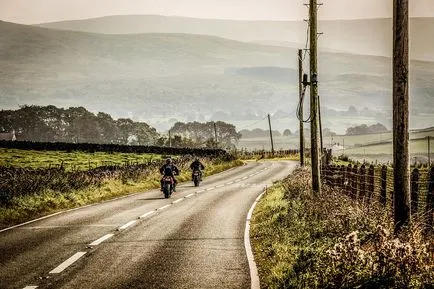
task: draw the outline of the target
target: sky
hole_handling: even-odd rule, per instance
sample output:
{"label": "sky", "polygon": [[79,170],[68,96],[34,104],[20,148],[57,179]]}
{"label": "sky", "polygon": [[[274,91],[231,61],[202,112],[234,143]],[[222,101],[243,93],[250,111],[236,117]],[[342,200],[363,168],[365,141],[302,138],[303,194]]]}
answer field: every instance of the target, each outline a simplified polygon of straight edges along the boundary
{"label": "sky", "polygon": [[[26,24],[32,24],[65,20],[82,19],[113,15],[148,14],[171,15],[201,18],[254,20],[301,20],[307,18],[307,8],[302,4],[310,2],[306,0],[0,0],[0,19],[4,21]],[[392,17],[393,0],[322,0],[323,5],[319,12],[319,19],[346,19]],[[410,17],[434,17],[434,0],[410,0]]]}

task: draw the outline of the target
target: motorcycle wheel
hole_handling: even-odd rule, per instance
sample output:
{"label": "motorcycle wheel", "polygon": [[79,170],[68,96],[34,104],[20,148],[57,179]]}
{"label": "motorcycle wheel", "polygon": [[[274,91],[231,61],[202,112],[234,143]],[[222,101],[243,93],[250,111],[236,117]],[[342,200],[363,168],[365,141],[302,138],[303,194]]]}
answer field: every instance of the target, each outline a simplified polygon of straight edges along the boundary
{"label": "motorcycle wheel", "polygon": [[194,180],[194,184],[197,188],[198,187],[200,182],[198,177],[195,177]]}
{"label": "motorcycle wheel", "polygon": [[166,199],[170,197],[170,184],[165,184],[163,188],[164,197],[166,198]]}

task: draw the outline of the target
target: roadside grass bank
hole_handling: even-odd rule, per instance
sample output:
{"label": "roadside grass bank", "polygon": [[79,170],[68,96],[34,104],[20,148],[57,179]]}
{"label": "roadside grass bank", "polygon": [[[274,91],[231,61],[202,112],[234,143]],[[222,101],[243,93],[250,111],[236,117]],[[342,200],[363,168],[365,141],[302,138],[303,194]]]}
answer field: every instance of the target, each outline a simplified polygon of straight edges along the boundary
{"label": "roadside grass bank", "polygon": [[[159,166],[165,161],[144,167],[136,166],[130,166],[123,168],[118,168],[118,171],[105,171],[101,174],[96,174],[83,172],[71,182],[66,181],[64,175],[50,174],[41,176],[45,179],[51,178],[47,186],[37,193],[33,193],[30,185],[28,193],[10,197],[0,190],[0,228],[4,228],[63,210],[75,208],[86,205],[95,203],[138,192],[159,188],[161,176],[158,171]],[[229,161],[218,158],[209,159],[205,158],[201,160],[206,167],[204,176],[212,175],[243,164],[240,160]],[[191,162],[190,158],[184,158],[177,163],[181,173],[177,178],[179,182],[183,182],[191,180],[191,171],[188,166]],[[41,182],[40,177],[28,181],[31,185],[35,180]],[[78,189],[75,189],[77,183],[85,183],[85,185],[80,185]],[[25,180],[27,176],[23,175],[21,176]],[[8,184],[2,183],[3,187]]]}
{"label": "roadside grass bank", "polygon": [[270,188],[256,207],[251,223],[251,240],[260,278],[261,288],[273,289],[280,288],[434,288],[434,234],[424,232],[422,224],[414,223],[412,229],[408,229],[397,235],[393,235],[393,220],[388,211],[378,205],[364,205],[329,187],[324,186],[321,194],[315,197],[311,192],[309,169],[297,169],[291,176]]}

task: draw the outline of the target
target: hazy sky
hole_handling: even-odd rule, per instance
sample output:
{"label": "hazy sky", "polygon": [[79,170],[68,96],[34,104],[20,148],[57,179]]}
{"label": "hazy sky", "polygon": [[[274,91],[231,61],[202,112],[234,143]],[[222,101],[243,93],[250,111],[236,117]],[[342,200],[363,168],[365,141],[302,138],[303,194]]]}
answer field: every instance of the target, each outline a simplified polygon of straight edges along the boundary
{"label": "hazy sky", "polygon": [[[6,21],[29,24],[64,20],[90,18],[109,15],[132,14],[149,14],[172,15],[203,18],[244,19],[260,20],[264,19],[271,20],[294,20],[307,18],[307,9],[303,4],[309,0],[0,0],[0,19]],[[391,17],[393,0],[322,0],[324,4],[321,9],[319,15],[323,19],[343,19],[362,18]],[[434,16],[434,0],[410,0],[411,16],[420,17]]]}

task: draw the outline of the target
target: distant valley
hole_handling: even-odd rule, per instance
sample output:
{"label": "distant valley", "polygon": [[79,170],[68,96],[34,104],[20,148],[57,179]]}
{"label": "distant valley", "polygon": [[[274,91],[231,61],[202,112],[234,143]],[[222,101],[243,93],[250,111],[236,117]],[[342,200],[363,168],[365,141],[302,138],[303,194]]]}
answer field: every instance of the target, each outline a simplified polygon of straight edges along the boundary
{"label": "distant valley", "polygon": [[[0,105],[2,109],[14,108],[26,104],[53,105],[65,107],[81,105],[94,112],[105,111],[116,117],[127,117],[147,122],[162,131],[172,126],[174,121],[191,121],[222,120],[235,123],[239,129],[265,126],[261,119],[269,113],[274,117],[274,129],[282,131],[286,128],[297,130],[297,121],[294,113],[298,103],[297,66],[296,48],[275,43],[264,44],[231,40],[215,36],[179,33],[147,33],[131,34],[102,34],[72,31],[65,31],[0,22],[0,62],[2,66],[0,81]],[[391,120],[391,59],[383,56],[359,55],[334,51],[331,47],[320,52],[320,92],[325,126],[342,134],[347,127],[355,124],[381,122],[390,128]],[[411,88],[412,128],[432,126],[434,111],[434,62],[424,61],[411,61]],[[346,111],[352,105],[359,111],[353,117],[341,118],[339,111]]]}

